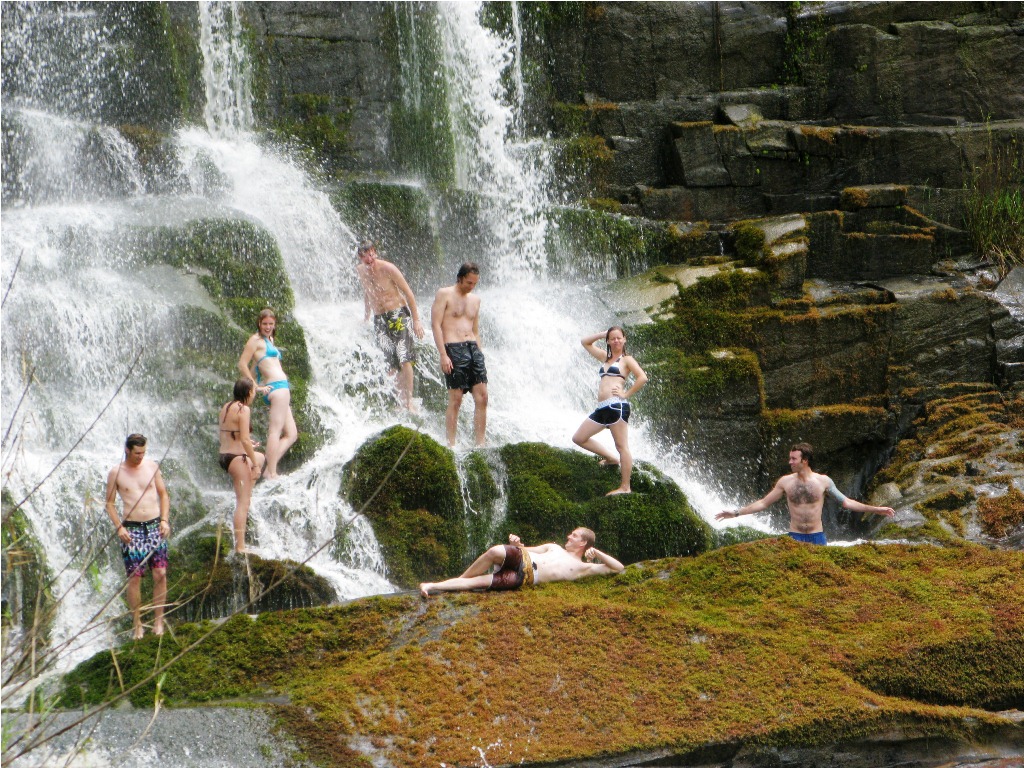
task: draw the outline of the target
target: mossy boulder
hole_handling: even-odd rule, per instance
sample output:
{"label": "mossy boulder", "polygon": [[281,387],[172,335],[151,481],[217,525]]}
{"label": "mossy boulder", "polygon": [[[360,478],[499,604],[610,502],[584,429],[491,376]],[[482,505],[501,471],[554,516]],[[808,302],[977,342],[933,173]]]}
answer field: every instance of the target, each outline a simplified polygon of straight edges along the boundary
{"label": "mossy boulder", "polygon": [[[195,277],[211,299],[211,306],[182,305],[177,311],[184,341],[151,365],[150,378],[160,386],[176,389],[185,374],[192,385],[192,394],[203,394],[208,408],[215,409],[230,397],[231,385],[237,376],[237,359],[250,335],[255,331],[259,312],[268,305],[276,311],[278,319],[275,341],[285,354],[285,369],[290,382],[292,406],[300,436],[281,463],[284,470],[296,467],[322,445],[323,435],[317,416],[307,405],[309,379],[312,375],[304,331],[293,319],[294,296],[280,251],[270,232],[245,219],[211,218],[190,220],[181,225],[137,229],[130,238],[131,248],[148,263],[161,261]],[[253,432],[266,433],[267,409],[258,404],[253,410]]]}
{"label": "mossy boulder", "polygon": [[504,512],[504,466],[495,452],[474,451],[458,459],[460,473],[465,479],[464,489],[465,493],[467,538],[469,543],[466,554],[468,558],[474,557],[492,544],[495,528]]}
{"label": "mossy boulder", "polygon": [[251,553],[243,557],[232,554],[231,532],[223,528],[202,527],[180,540],[172,539],[168,572],[168,602],[173,605],[168,614],[184,621],[227,617],[236,612],[254,613],[329,604],[338,598],[330,583],[307,566],[291,561],[268,560]]}
{"label": "mossy boulder", "polygon": [[[505,733],[529,733],[530,739],[509,739],[484,756],[492,763],[532,765],[610,758],[625,764],[695,762],[713,748],[716,762],[730,761],[742,750],[875,743],[876,766],[895,743],[917,739],[1022,747],[1019,723],[995,711],[1024,705],[1024,682],[1019,663],[1024,625],[1024,554],[969,545],[955,547],[866,545],[844,548],[804,546],[784,537],[718,549],[692,558],[672,558],[635,565],[620,575],[545,585],[514,593],[439,596],[425,603],[412,595],[365,599],[343,606],[234,617],[225,623],[177,626],[173,637],[151,638],[96,655],[65,677],[61,704],[70,707],[96,704],[126,691],[137,706],[153,706],[157,676],[164,705],[287,698],[275,711],[284,729],[323,764],[385,763],[401,768],[437,764],[478,765],[481,748]],[[507,706],[521,699],[524,679],[545,693],[540,708]],[[584,660],[585,675],[565,674],[571,660]],[[160,665],[194,643],[194,647],[163,671]]]}
{"label": "mossy boulder", "polygon": [[460,568],[466,551],[466,527],[463,501],[453,453],[426,435],[406,427],[396,426],[386,430],[363,445],[345,466],[342,492],[352,506],[369,519],[384,555],[389,579],[403,586],[412,586],[420,581],[444,578]]}
{"label": "mossy boulder", "polygon": [[570,531],[579,526],[594,529],[600,547],[627,563],[650,558],[694,554],[708,550],[713,544],[711,529],[692,509],[682,491],[668,478],[649,465],[640,464],[633,469],[632,494],[612,497],[603,495],[619,485],[619,468],[601,467],[590,454],[560,449],[539,443],[521,443],[505,446],[500,450],[507,474],[507,514],[498,540],[504,540],[504,534],[515,532],[527,543],[562,542]]}

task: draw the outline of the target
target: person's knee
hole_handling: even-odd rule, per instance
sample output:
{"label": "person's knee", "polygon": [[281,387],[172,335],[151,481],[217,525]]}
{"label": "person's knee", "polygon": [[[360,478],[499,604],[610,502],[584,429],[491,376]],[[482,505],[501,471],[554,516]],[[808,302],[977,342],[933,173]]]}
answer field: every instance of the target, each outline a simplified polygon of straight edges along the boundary
{"label": "person's knee", "polygon": [[578,432],[572,436],[572,440],[575,444],[582,447],[586,442],[588,438],[580,433]]}
{"label": "person's knee", "polygon": [[505,545],[498,544],[491,547],[487,552],[489,559],[499,564],[503,562],[506,554]]}
{"label": "person's knee", "polygon": [[458,410],[461,406],[464,394],[461,390],[449,390],[449,409]]}

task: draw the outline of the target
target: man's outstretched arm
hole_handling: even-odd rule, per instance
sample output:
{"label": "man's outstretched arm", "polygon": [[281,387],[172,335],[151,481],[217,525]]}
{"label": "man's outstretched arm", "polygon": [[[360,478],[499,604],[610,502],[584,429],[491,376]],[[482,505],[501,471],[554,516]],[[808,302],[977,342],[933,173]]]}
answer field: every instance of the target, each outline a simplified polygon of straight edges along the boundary
{"label": "man's outstretched arm", "polygon": [[895,509],[888,507],[880,507],[868,505],[847,497],[841,505],[846,509],[858,512],[869,513],[891,517],[895,517]]}
{"label": "man's outstretched arm", "polygon": [[762,511],[783,498],[784,494],[784,490],[780,479],[769,493],[761,499],[748,505],[735,510],[724,510],[716,515],[715,519],[718,520],[737,517],[742,515],[753,514]]}

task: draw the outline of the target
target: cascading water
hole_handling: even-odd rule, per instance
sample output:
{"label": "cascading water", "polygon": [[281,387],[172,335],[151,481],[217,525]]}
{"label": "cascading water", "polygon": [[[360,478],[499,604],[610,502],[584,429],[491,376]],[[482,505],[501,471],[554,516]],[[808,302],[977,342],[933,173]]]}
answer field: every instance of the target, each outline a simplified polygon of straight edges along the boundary
{"label": "cascading water", "polygon": [[[481,3],[440,3],[437,12],[447,71],[448,100],[455,139],[458,183],[481,197],[484,218],[494,234],[495,251],[481,254],[481,328],[489,375],[488,435],[496,443],[535,441],[572,448],[571,438],[582,419],[592,410],[597,387],[593,361],[579,345],[579,339],[616,323],[614,312],[602,299],[603,284],[592,282],[592,274],[575,274],[570,266],[561,270],[548,269],[550,241],[548,212],[553,205],[549,153],[543,141],[522,136],[517,128],[525,122],[515,112],[523,107],[521,69],[511,82],[511,95],[502,83],[502,72],[521,56],[518,17],[511,23],[515,40],[505,40],[481,24]],[[664,445],[645,426],[641,415],[630,427],[633,456],[654,463],[683,488],[695,509],[709,519],[723,506],[719,497],[695,479],[689,462],[674,447]]]}
{"label": "cascading water", "polygon": [[[189,346],[175,331],[183,310],[219,311],[196,276],[158,262],[130,236],[133,227],[172,225],[210,216],[252,220],[274,236],[296,297],[294,316],[305,332],[312,370],[308,399],[328,434],[325,446],[299,470],[274,485],[258,486],[250,515],[260,555],[303,560],[335,535],[339,522],[349,527],[344,552],[322,551],[310,563],[346,597],[391,591],[370,527],[337,497],[342,466],[368,437],[394,421],[394,415],[367,410],[367,401],[385,400],[390,387],[382,357],[362,319],[362,302],[351,265],[355,236],[297,163],[254,134],[236,5],[201,4],[200,15],[207,92],[206,127],[180,129],[173,138],[176,176],[161,180],[159,198],[150,194],[133,146],[97,116],[95,72],[117,80],[103,63],[108,45],[103,18],[88,4],[42,9],[28,3],[4,21],[5,58],[18,44],[30,70],[10,89],[5,65],[4,136],[4,186],[3,278],[11,293],[4,307],[3,390],[5,409],[29,392],[16,414],[5,410],[4,427],[14,425],[2,456],[6,487],[18,501],[41,480],[85,431],[125,379],[124,388],[75,451],[25,507],[30,523],[44,550],[62,600],[52,642],[70,644],[58,667],[65,668],[114,640],[106,622],[91,622],[122,583],[100,497],[105,471],[119,460],[125,433],[138,430],[151,435],[151,456],[167,456],[201,479],[210,442],[179,428],[183,421],[214,426],[212,418],[160,362],[167,351]],[[482,336],[490,375],[489,440],[494,444],[534,439],[569,448],[570,437],[593,403],[595,380],[591,362],[578,345],[578,338],[611,324],[614,314],[601,300],[600,287],[548,270],[549,157],[542,141],[521,136],[514,107],[524,99],[505,93],[501,74],[521,53],[480,23],[480,4],[442,4],[421,17],[405,8],[409,26],[437,24],[458,179],[465,191],[477,195],[493,247],[481,255]],[[653,461],[679,482],[706,517],[718,502],[689,478],[684,464],[650,437],[640,415],[631,433],[636,457]],[[223,478],[197,482],[218,519],[228,519],[234,497]],[[427,413],[422,427],[438,439],[443,435],[443,415]],[[403,68],[421,61],[414,34],[403,55]],[[46,29],[60,29],[58,50],[48,47]],[[430,290],[452,282],[455,275],[434,275]],[[426,354],[420,374],[438,380]],[[419,295],[426,324],[430,294]],[[61,73],[58,85],[47,79],[46,71]],[[104,93],[128,88],[120,79]],[[406,93],[415,108],[422,94]],[[95,550],[101,567],[89,566]]]}

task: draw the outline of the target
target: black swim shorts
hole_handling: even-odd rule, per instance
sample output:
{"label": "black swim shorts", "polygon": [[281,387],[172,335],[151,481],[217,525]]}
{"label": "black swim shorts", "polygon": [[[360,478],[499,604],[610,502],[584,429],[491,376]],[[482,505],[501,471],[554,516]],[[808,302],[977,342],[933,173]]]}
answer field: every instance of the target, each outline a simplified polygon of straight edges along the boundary
{"label": "black swim shorts", "polygon": [[605,427],[609,427],[620,420],[628,422],[631,411],[631,406],[628,401],[620,400],[615,400],[611,401],[603,401],[598,404],[598,408],[587,417],[592,421]]}
{"label": "black swim shorts", "polygon": [[445,344],[445,350],[453,365],[451,373],[444,374],[448,390],[460,389],[465,393],[470,391],[474,386],[480,383],[487,383],[487,377],[484,356],[478,345],[474,340],[449,344]]}

